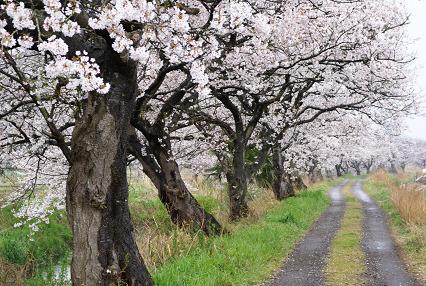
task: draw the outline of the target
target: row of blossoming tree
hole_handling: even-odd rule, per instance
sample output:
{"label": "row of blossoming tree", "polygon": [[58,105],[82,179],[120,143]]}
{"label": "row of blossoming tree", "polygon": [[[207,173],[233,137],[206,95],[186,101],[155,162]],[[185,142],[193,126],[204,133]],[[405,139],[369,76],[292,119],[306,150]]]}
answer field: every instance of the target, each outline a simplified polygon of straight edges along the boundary
{"label": "row of blossoming tree", "polygon": [[[202,208],[188,189],[180,174],[180,165],[198,168],[218,164],[227,181],[231,221],[248,215],[247,185],[269,160],[273,162],[274,177],[273,188],[279,200],[293,194],[285,182],[296,181],[302,172],[314,172],[319,163],[337,168],[344,150],[338,140],[357,145],[356,140],[368,140],[368,132],[362,132],[375,122],[382,125],[398,125],[398,114],[412,111],[416,101],[410,85],[410,66],[405,29],[408,19],[401,3],[388,0],[291,0],[281,1],[197,0],[167,1],[127,0],[96,1],[76,0],[0,0],[0,132],[0,161],[10,164],[23,171],[23,185],[12,198],[31,197],[17,215],[33,224],[46,220],[52,209],[65,207],[73,233],[73,253],[71,271],[73,285],[111,285],[119,280],[131,285],[153,285],[135,242],[128,204],[128,186],[126,167],[129,161],[138,162],[158,190],[158,195],[174,223],[200,228],[208,235],[217,235],[224,231],[219,222]],[[41,184],[48,195],[34,196]],[[346,138],[355,131],[365,135],[354,136]]]}

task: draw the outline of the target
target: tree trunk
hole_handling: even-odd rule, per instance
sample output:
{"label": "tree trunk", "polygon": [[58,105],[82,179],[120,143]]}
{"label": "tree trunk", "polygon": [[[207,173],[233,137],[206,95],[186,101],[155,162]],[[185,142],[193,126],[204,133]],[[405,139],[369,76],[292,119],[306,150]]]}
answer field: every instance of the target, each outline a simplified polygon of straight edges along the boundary
{"label": "tree trunk", "polygon": [[147,286],[154,285],[136,245],[128,204],[128,186],[126,173],[127,147],[127,128],[129,124],[129,116],[133,108],[137,86],[136,73],[136,65],[132,63],[123,63],[117,59],[118,55],[105,54],[103,60],[108,62],[108,67],[104,73],[104,79],[111,84],[110,92],[105,95],[90,94],[84,108],[82,116],[76,121],[76,125],[72,135],[72,160],[67,182],[67,208],[69,221],[73,232],[73,253],[71,267],[71,276],[73,285],[140,285]]}
{"label": "tree trunk", "polygon": [[334,175],[332,171],[328,169],[326,169],[326,178],[328,179],[332,179]]}
{"label": "tree trunk", "polygon": [[247,217],[249,213],[249,209],[246,198],[248,189],[248,181],[245,163],[245,145],[238,137],[234,141],[234,146],[232,162],[232,167],[227,170],[226,174],[228,185],[228,192],[230,204],[230,217],[231,221],[236,221],[243,217]]}
{"label": "tree trunk", "polygon": [[244,173],[238,171],[234,173],[227,173],[226,178],[227,176],[228,188],[228,192],[230,203],[230,221],[238,221],[240,218],[247,217],[249,213],[249,208],[246,199],[247,192],[248,186],[246,177]]}
{"label": "tree trunk", "polygon": [[354,169],[355,169],[357,176],[360,176],[361,174],[361,170],[359,165],[356,165]]}
{"label": "tree trunk", "polygon": [[345,175],[349,173],[349,167],[347,163],[345,164],[341,164],[340,167],[342,171],[343,175],[344,173]]}
{"label": "tree trunk", "polygon": [[303,181],[300,175],[297,175],[293,180],[293,188],[296,190],[307,190],[307,187]]}
{"label": "tree trunk", "polygon": [[273,151],[272,158],[274,177],[272,188],[277,200],[281,200],[295,195],[293,185],[288,178],[284,171],[282,153],[280,148],[274,147],[272,151]]}
{"label": "tree trunk", "polygon": [[366,169],[367,174],[370,174],[371,172],[371,167],[369,166],[367,166]]}
{"label": "tree trunk", "polygon": [[396,170],[395,164],[392,160],[390,163],[390,170],[388,170],[392,173],[396,174],[397,172],[397,168]]}
{"label": "tree trunk", "polygon": [[317,180],[321,181],[324,180],[324,177],[322,173],[321,169],[317,169],[316,174],[316,176]]}
{"label": "tree trunk", "polygon": [[341,167],[340,165],[335,165],[336,173],[338,177],[341,177],[342,176]]}
{"label": "tree trunk", "polygon": [[[155,137],[149,138],[150,146],[145,146],[148,150],[149,155],[144,156],[142,151],[144,146],[140,142],[133,128],[129,140],[129,148],[131,152],[138,160],[142,164],[144,172],[151,180],[157,189],[159,197],[162,202],[165,206],[173,222],[181,227],[190,226],[197,230],[200,229],[207,235],[219,235],[226,232],[217,220],[209,213],[203,209],[187,188],[185,183],[181,177],[179,168],[176,162],[169,156],[168,149],[165,149]],[[150,155],[155,155],[156,160]]]}
{"label": "tree trunk", "polygon": [[313,171],[314,170],[310,170],[308,173],[308,176],[310,183],[315,183],[317,180],[315,175]]}
{"label": "tree trunk", "polygon": [[366,173],[369,174],[371,173],[371,169],[373,165],[373,159],[369,159],[366,161],[368,162],[363,164],[366,170]]}

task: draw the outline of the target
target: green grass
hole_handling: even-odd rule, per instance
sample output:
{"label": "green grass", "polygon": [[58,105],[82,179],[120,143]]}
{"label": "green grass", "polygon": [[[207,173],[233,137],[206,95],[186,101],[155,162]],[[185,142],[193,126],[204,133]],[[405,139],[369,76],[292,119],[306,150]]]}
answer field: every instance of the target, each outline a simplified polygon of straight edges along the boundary
{"label": "green grass", "polygon": [[[2,220],[3,227],[7,221],[7,227],[0,232],[0,268],[8,268],[13,272],[19,272],[24,270],[28,273],[35,279],[41,280],[39,284],[28,284],[31,285],[57,285],[55,284],[49,284],[49,272],[53,272],[53,269],[69,258],[72,239],[72,235],[65,218],[63,212],[58,212],[51,215],[49,224],[41,224],[38,232],[32,234],[28,226],[14,228],[13,225],[17,220],[10,215],[10,208],[3,208],[0,212],[0,218],[7,218]],[[10,273],[5,273],[0,269],[0,282],[5,276],[10,276]]]}
{"label": "green grass", "polygon": [[[415,272],[422,281],[426,284],[426,225],[410,225],[405,223],[392,201],[390,197],[390,193],[385,183],[381,181],[376,181],[370,177],[364,185],[366,191],[385,211],[389,218],[392,230],[397,242],[401,249],[405,260],[407,261],[410,269]],[[397,181],[396,176],[391,176],[391,180]]]}
{"label": "green grass", "polygon": [[156,285],[163,286],[168,285],[172,286],[179,285],[183,286],[200,285],[206,286],[253,285],[267,279],[281,265],[283,258],[291,251],[295,244],[303,235],[330,203],[326,194],[329,185],[322,184],[285,201],[277,207],[272,209],[257,223],[250,225],[240,224],[231,235],[207,239],[203,243],[186,255],[177,257],[167,262],[152,273]]}
{"label": "green grass", "polygon": [[[250,285],[255,284],[267,278],[279,268],[284,258],[329,204],[326,192],[333,182],[327,182],[309,189],[271,209],[257,221],[243,221],[233,226],[232,234],[222,237],[198,239],[196,245],[174,256],[157,268],[150,270],[157,285],[215,285],[219,286],[234,285]],[[50,217],[50,225],[40,225],[40,230],[29,240],[29,227],[14,228],[17,219],[12,216],[11,207],[0,209],[0,281],[2,281],[2,267],[19,274],[24,268],[29,275],[23,284],[31,286],[52,285],[69,285],[64,276],[69,261],[72,236],[64,214],[57,212]],[[136,230],[148,227],[157,228],[160,233],[168,233],[176,229],[171,222],[164,207],[152,191],[141,184],[130,189],[129,203]],[[218,199],[208,195],[197,195],[197,200],[207,211],[214,213],[222,208]],[[62,277],[57,277],[57,268],[61,268]]]}
{"label": "green grass", "polygon": [[400,215],[397,209],[393,204],[390,198],[390,194],[384,182],[377,181],[371,180],[373,179],[368,179],[364,185],[365,190],[386,212],[390,218],[393,225],[398,227],[398,231],[399,230],[403,232],[401,233],[406,232],[405,224]]}
{"label": "green grass", "polygon": [[198,202],[206,211],[210,213],[214,213],[215,212],[221,208],[220,203],[217,199],[209,196],[203,195],[197,195],[196,198]]}
{"label": "green grass", "polygon": [[[26,278],[23,272],[32,277],[32,279],[25,281],[25,285],[60,285],[60,284],[52,282],[54,269],[60,265],[68,264],[69,260],[72,238],[71,232],[67,222],[65,212],[61,212],[57,211],[49,216],[50,224],[39,224],[39,232],[31,233],[29,226],[14,227],[14,225],[20,221],[13,215],[13,209],[20,206],[17,204],[13,204],[5,207],[0,207],[0,286],[5,281],[10,281],[11,285],[21,285]],[[16,184],[11,181],[2,179],[3,187],[9,182],[11,186]],[[11,191],[4,187],[1,191],[6,195]],[[15,276],[18,280],[13,280]]]}
{"label": "green grass", "polygon": [[[142,185],[131,186],[129,193],[129,205],[133,222],[136,228],[142,228],[148,224],[153,225],[167,233],[175,229],[175,227],[170,218],[165,207],[157,196],[152,197],[152,190],[148,189]],[[220,203],[216,198],[205,195],[196,195],[195,197],[201,206],[209,213],[214,213],[221,208]]]}

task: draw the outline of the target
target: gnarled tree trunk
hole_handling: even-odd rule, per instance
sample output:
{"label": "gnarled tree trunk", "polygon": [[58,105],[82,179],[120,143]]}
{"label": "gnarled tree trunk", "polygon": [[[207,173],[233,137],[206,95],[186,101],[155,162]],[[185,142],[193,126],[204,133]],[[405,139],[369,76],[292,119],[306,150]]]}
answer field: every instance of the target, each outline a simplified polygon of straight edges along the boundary
{"label": "gnarled tree trunk", "polygon": [[293,181],[293,183],[294,189],[299,190],[307,190],[307,187],[303,181],[300,175],[296,175]]}
{"label": "gnarled tree trunk", "polygon": [[226,174],[228,185],[228,192],[230,203],[230,217],[231,221],[236,221],[243,217],[247,217],[249,213],[249,209],[246,197],[247,197],[248,184],[245,173],[239,170],[232,172]]}
{"label": "gnarled tree trunk", "polygon": [[67,208],[69,220],[73,233],[73,254],[71,266],[72,285],[138,285],[149,286],[153,284],[150,276],[139,253],[133,234],[133,229],[128,206],[128,186],[126,173],[127,147],[127,128],[129,124],[129,117],[133,107],[137,85],[135,64],[121,62],[118,55],[111,53],[105,52],[100,60],[103,72],[104,79],[111,84],[110,92],[105,95],[90,94],[84,108],[83,114],[76,122],[72,137],[72,155],[71,165],[67,182]]}
{"label": "gnarled tree trunk", "polygon": [[[149,137],[149,146],[143,146],[137,137],[134,128],[129,139],[129,148],[131,152],[138,160],[142,164],[144,172],[151,180],[157,189],[160,199],[165,206],[173,222],[180,226],[190,226],[196,229],[202,229],[205,234],[210,235],[219,235],[225,231],[217,220],[209,213],[204,210],[189,191],[181,176],[179,168],[177,164],[169,155],[166,148],[159,142],[155,136]],[[149,149],[149,155],[143,155],[142,151],[144,147]],[[154,155],[155,160],[151,155]]]}
{"label": "gnarled tree trunk", "polygon": [[367,161],[363,163],[364,166],[366,170],[367,175],[368,174],[370,174],[373,163],[373,159],[368,159]]}
{"label": "gnarled tree trunk", "polygon": [[247,201],[248,181],[245,160],[245,151],[246,147],[242,139],[238,135],[234,142],[234,146],[232,162],[232,166],[226,172],[226,176],[228,184],[228,192],[230,203],[230,218],[233,222],[243,217],[246,217],[249,213],[249,209]]}
{"label": "gnarled tree trunk", "polygon": [[335,165],[336,173],[338,177],[340,177],[344,174],[342,174],[342,169],[340,164],[336,164],[338,165]]}
{"label": "gnarled tree trunk", "polygon": [[360,168],[355,168],[357,176],[360,176],[361,174],[361,172]]}
{"label": "gnarled tree trunk", "polygon": [[274,180],[272,186],[273,191],[275,195],[278,200],[282,200],[295,195],[294,186],[288,177],[284,170],[283,165],[283,160],[282,155],[281,148],[275,146],[272,151],[272,159],[274,176]]}
{"label": "gnarled tree trunk", "polygon": [[395,167],[395,162],[392,160],[390,163],[390,167],[389,172],[396,174],[397,172],[396,165]]}
{"label": "gnarled tree trunk", "polygon": [[356,172],[356,175],[359,176],[361,175],[361,163],[359,162],[354,162],[353,161],[352,166]]}

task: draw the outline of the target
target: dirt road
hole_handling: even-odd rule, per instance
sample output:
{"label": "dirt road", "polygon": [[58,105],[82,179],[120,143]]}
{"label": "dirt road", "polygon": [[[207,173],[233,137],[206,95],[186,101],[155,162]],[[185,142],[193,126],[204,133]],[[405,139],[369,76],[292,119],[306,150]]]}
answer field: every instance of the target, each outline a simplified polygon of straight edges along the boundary
{"label": "dirt road", "polygon": [[331,205],[315,224],[303,240],[299,242],[285,263],[280,273],[271,281],[265,284],[269,286],[280,286],[323,285],[324,283],[324,275],[323,270],[327,260],[327,256],[329,252],[331,243],[337,232],[340,226],[340,222],[345,212],[345,203],[341,191],[346,184],[346,180],[345,182],[330,190],[329,193],[331,200]]}
{"label": "dirt road", "polygon": [[[341,221],[346,209],[346,205],[341,192],[347,181],[328,191],[332,202],[330,206],[301,241],[297,245],[285,262],[280,272],[271,280],[263,285],[272,286],[320,286],[325,284],[324,272],[328,259],[331,244],[339,229]],[[382,210],[362,189],[362,183],[358,180],[353,186],[351,190],[362,205],[363,217],[361,247],[365,254],[367,273],[365,273],[365,285],[374,286],[412,286],[419,285],[409,273],[399,256],[397,249],[390,233],[386,216]]]}

